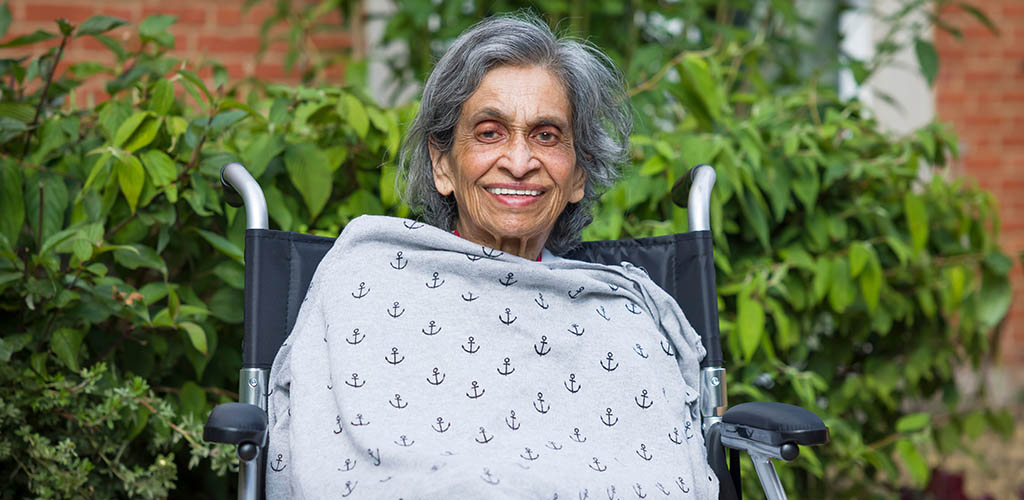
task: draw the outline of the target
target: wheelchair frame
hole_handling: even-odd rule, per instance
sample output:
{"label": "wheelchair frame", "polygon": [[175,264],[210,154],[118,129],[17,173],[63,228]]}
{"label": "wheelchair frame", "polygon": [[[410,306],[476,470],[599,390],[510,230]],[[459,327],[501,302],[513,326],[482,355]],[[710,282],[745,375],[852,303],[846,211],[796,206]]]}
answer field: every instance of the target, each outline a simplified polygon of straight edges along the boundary
{"label": "wheelchair frame", "polygon": [[[719,337],[716,303],[705,306],[703,324],[694,324],[701,336],[708,335],[707,353],[700,372],[699,405],[709,462],[720,480],[722,499],[742,499],[739,478],[738,450],[749,452],[766,497],[770,500],[785,500],[786,495],[773,464],[773,458],[792,462],[799,454],[798,444],[813,446],[827,443],[829,431],[817,416],[807,410],[786,404],[762,402],[746,403],[727,409],[726,378]],[[239,379],[239,403],[221,404],[212,411],[204,432],[204,440],[236,444],[239,461],[238,499],[257,500],[263,498],[263,480],[266,464],[264,450],[268,440],[267,419],[269,368],[242,368]],[[221,178],[230,205],[245,207],[247,229],[269,230],[268,210],[264,194],[258,183],[241,164],[231,163],[222,167]],[[672,189],[674,201],[688,208],[689,231],[710,231],[710,198],[716,178],[715,170],[709,165],[698,165]],[[702,292],[716,297],[713,258],[709,253],[700,272]],[[726,467],[723,446],[730,449],[730,467]],[[245,308],[255,307],[247,294]],[[250,286],[250,272],[246,271],[246,288]]]}

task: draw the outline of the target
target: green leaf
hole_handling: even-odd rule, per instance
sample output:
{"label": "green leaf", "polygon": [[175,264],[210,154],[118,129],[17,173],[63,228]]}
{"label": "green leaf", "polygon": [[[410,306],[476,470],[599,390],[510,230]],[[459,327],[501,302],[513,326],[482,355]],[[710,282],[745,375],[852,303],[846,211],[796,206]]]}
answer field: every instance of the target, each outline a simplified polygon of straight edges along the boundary
{"label": "green leaf", "polygon": [[185,331],[192,345],[196,350],[205,355],[207,354],[208,350],[206,335],[202,327],[194,322],[185,321],[178,324],[179,328]]}
{"label": "green leaf", "polygon": [[369,129],[370,124],[368,116],[365,108],[358,98],[350,94],[344,94],[339,102],[339,107],[338,111],[355,130],[360,139],[365,139]]}
{"label": "green leaf", "polygon": [[922,74],[927,80],[930,86],[934,84],[939,67],[939,60],[938,55],[934,46],[931,42],[918,38],[914,40],[914,47],[917,58]]}
{"label": "green leaf", "polygon": [[61,362],[72,371],[79,372],[78,356],[83,340],[85,336],[85,332],[68,328],[59,328],[53,334],[50,340],[50,348]]}
{"label": "green leaf", "polygon": [[145,182],[145,173],[144,168],[138,158],[134,156],[129,156],[123,161],[120,160],[116,162],[117,175],[119,184],[122,192],[129,205],[131,212],[134,213]]}
{"label": "green leaf", "polygon": [[119,125],[113,141],[113,146],[119,148],[123,146],[133,135],[139,127],[147,118],[151,116],[151,113],[147,111],[139,111],[132,115]]}
{"label": "green leaf", "polygon": [[244,264],[244,260],[242,250],[229,240],[220,235],[205,230],[197,229],[199,235],[216,249],[239,263]]}
{"label": "green leaf", "polygon": [[121,26],[128,24],[128,21],[115,17],[100,15],[91,17],[82,23],[75,34],[76,37],[101,34]]}
{"label": "green leaf", "polygon": [[75,30],[75,26],[69,23],[65,18],[59,18],[55,21],[58,26],[59,30],[62,35],[66,37],[70,35]]}
{"label": "green leaf", "polygon": [[155,250],[147,246],[136,243],[122,246],[114,251],[114,257],[117,262],[126,268],[134,270],[140,267],[146,267],[160,271],[166,278],[167,274],[167,268],[165,262]]}
{"label": "green leaf", "polygon": [[[43,179],[36,178],[37,180],[26,186],[24,199],[26,208],[26,219],[33,235],[40,233],[41,240],[45,241],[52,235],[62,230],[65,226],[66,214],[68,210],[68,194],[66,185],[63,177],[50,176]],[[42,196],[42,227],[40,232],[39,223],[40,196]]]}
{"label": "green leaf", "polygon": [[201,90],[206,97],[208,101],[213,101],[213,97],[212,95],[205,85],[197,75],[190,71],[185,69],[180,69],[176,71],[186,80],[194,85],[200,90]]}
{"label": "green leaf", "polygon": [[284,155],[285,165],[291,181],[301,195],[310,213],[311,219],[315,219],[323,209],[331,194],[333,180],[326,155],[314,145],[306,143],[288,145]]}
{"label": "green leaf", "polygon": [[833,279],[832,274],[832,265],[828,258],[822,257],[816,260],[812,284],[812,289],[815,303],[820,302],[826,295],[831,288]]}
{"label": "green leaf", "polygon": [[878,305],[882,286],[883,286],[884,276],[876,255],[872,251],[867,266],[864,272],[860,274],[859,282],[861,290],[863,296],[869,312],[874,312]]}
{"label": "green leaf", "polygon": [[0,7],[0,39],[6,36],[12,21],[12,14],[7,1],[5,1]]}
{"label": "green leaf", "polygon": [[181,403],[181,413],[189,415],[198,418],[202,416],[206,413],[207,407],[206,395],[204,390],[199,385],[192,381],[187,381],[182,385],[179,395]]}
{"label": "green leaf", "polygon": [[912,442],[908,440],[904,439],[897,441],[896,446],[897,451],[900,457],[910,472],[917,486],[922,487],[927,485],[930,474],[930,470],[926,463]]}
{"label": "green leaf", "polygon": [[872,257],[873,250],[869,244],[865,242],[855,242],[850,248],[849,254],[850,266],[850,271],[851,277],[857,277],[864,268],[868,261]]}
{"label": "green leaf", "polygon": [[0,44],[0,48],[14,48],[32,44],[43,41],[49,40],[57,37],[57,35],[41,30],[36,30],[35,32],[17,37],[11,40]]}
{"label": "green leaf", "polygon": [[173,85],[167,79],[159,79],[153,85],[150,90],[149,106],[150,110],[157,114],[162,116],[167,114],[174,102],[174,94]]}
{"label": "green leaf", "polygon": [[904,208],[907,225],[911,234],[914,249],[919,252],[924,249],[928,239],[929,227],[928,215],[923,198],[909,191],[904,198]]}
{"label": "green leaf", "polygon": [[849,266],[847,260],[837,257],[832,260],[832,285],[829,291],[829,302],[834,311],[841,313],[852,303],[855,297],[856,290],[849,272]]}
{"label": "green leaf", "polygon": [[982,325],[989,327],[993,327],[1001,321],[1009,309],[1013,296],[1011,283],[1006,275],[998,275],[985,270],[982,275],[982,285],[980,290],[977,311],[978,318]]}
{"label": "green leaf", "polygon": [[0,361],[5,363],[9,361],[12,354],[17,353],[29,344],[33,340],[30,334],[16,334],[14,335],[7,335],[4,337],[0,338]]}
{"label": "green leaf", "polygon": [[174,161],[163,151],[151,149],[144,152],[139,156],[155,187],[162,187],[167,185],[175,180],[177,175],[177,169]]}
{"label": "green leaf", "polygon": [[740,345],[744,359],[749,361],[760,343],[764,328],[765,316],[763,305],[757,300],[752,297],[749,290],[741,293],[738,298],[737,309],[737,323]]}
{"label": "green leaf", "polygon": [[967,2],[958,2],[957,5],[962,9],[967,12],[988,29],[991,33],[999,35],[1000,31],[988,16],[979,8]]}
{"label": "green leaf", "polygon": [[139,28],[140,37],[143,42],[151,40],[164,47],[172,47],[174,43],[174,38],[166,30],[177,21],[177,16],[160,14],[149,16],[140,23]]}
{"label": "green leaf", "polygon": [[23,185],[22,172],[17,163],[6,158],[0,158],[0,232],[12,245],[16,244],[19,235],[25,223],[25,206],[23,194]]}
{"label": "green leaf", "polygon": [[927,427],[930,423],[930,413],[921,412],[919,413],[910,414],[899,418],[896,423],[896,431],[902,433],[909,433],[921,430]]}
{"label": "green leaf", "polygon": [[153,116],[149,116],[142,122],[123,146],[126,151],[133,152],[150,144],[156,136],[159,131],[161,125],[161,121]]}

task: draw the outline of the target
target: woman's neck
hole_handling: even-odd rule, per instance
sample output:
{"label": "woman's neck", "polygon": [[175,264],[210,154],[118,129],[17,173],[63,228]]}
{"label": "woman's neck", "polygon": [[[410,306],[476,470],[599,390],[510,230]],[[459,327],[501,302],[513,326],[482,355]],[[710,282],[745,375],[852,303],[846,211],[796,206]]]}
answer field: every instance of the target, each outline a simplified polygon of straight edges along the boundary
{"label": "woman's neck", "polygon": [[519,256],[525,259],[540,261],[547,235],[530,238],[504,238],[484,232],[476,233],[468,230],[456,221],[455,235],[484,246]]}

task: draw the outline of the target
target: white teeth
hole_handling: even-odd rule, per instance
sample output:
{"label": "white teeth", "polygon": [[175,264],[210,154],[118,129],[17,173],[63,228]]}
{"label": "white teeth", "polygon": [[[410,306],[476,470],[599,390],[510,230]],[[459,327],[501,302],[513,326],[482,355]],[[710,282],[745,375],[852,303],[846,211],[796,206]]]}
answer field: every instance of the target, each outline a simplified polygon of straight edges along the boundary
{"label": "white teeth", "polygon": [[507,195],[530,196],[538,196],[542,193],[540,191],[532,190],[520,190],[504,188],[488,188],[487,190],[492,193],[500,195]]}

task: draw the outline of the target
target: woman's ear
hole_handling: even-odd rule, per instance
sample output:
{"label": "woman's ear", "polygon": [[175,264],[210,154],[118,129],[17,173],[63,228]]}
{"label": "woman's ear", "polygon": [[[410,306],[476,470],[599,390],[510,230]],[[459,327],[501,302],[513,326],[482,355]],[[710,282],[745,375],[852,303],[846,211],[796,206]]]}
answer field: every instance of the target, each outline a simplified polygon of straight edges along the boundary
{"label": "woman's ear", "polygon": [[583,168],[576,166],[573,173],[573,182],[571,188],[571,194],[569,201],[573,203],[578,203],[585,197],[585,186],[587,178],[587,173]]}
{"label": "woman's ear", "polygon": [[442,195],[446,197],[450,195],[454,192],[454,180],[450,170],[450,155],[442,152],[436,148],[433,144],[429,144],[429,150],[432,166],[433,178],[436,190]]}

